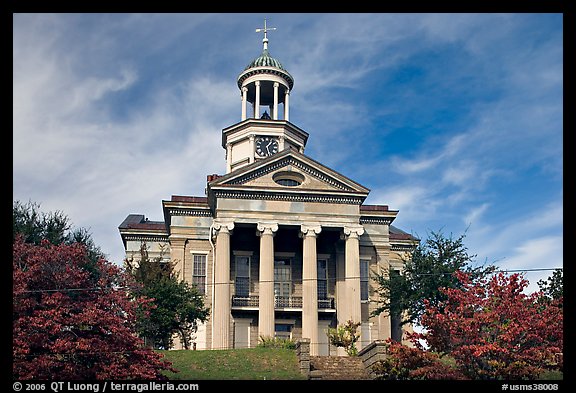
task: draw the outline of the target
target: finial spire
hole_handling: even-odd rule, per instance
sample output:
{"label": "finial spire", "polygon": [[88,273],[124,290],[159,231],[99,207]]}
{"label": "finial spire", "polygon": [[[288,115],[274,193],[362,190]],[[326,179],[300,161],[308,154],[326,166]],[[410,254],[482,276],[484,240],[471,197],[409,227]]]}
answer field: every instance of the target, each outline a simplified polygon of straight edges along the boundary
{"label": "finial spire", "polygon": [[262,32],[264,33],[263,44],[263,50],[266,51],[268,50],[268,43],[267,32],[272,30],[276,30],[276,28],[275,27],[269,28],[271,27],[267,27],[267,20],[265,17],[264,28],[258,28],[255,30],[257,33]]}

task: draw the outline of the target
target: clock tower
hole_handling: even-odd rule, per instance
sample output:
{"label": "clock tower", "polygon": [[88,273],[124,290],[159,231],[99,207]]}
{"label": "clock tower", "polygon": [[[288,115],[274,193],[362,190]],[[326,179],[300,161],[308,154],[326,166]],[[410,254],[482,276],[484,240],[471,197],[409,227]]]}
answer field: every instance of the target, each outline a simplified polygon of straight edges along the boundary
{"label": "clock tower", "polygon": [[241,115],[241,121],[222,130],[222,145],[226,150],[226,174],[235,170],[282,151],[291,148],[303,154],[308,137],[308,133],[289,122],[289,97],[294,84],[293,78],[277,59],[273,58],[268,51],[268,42],[267,33],[276,29],[267,27],[265,20],[264,27],[255,31],[264,33],[262,54],[251,62],[238,76],[237,83],[241,93],[242,110]]}

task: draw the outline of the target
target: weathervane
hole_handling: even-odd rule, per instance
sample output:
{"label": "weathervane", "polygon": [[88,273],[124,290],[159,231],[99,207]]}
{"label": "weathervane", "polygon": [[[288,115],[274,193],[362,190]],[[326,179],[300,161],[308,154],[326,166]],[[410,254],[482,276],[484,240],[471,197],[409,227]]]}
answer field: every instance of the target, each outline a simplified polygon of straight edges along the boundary
{"label": "weathervane", "polygon": [[254,31],[258,33],[261,32],[265,33],[264,34],[263,43],[264,46],[263,49],[266,50],[268,49],[268,43],[267,32],[270,30],[276,30],[275,26],[271,28],[267,27],[267,20],[265,17],[264,28],[258,28]]}

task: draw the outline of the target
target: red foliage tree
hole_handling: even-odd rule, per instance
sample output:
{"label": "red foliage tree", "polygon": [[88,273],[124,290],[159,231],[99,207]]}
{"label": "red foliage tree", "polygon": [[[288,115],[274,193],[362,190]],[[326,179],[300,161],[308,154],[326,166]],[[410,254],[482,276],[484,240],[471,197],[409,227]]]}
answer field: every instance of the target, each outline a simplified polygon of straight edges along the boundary
{"label": "red foliage tree", "polygon": [[103,259],[96,262],[88,257],[85,246],[78,244],[55,246],[44,240],[40,245],[26,244],[21,236],[16,236],[13,245],[13,379],[58,379],[62,380],[95,379],[163,379],[162,370],[173,370],[170,363],[162,360],[162,356],[144,347],[142,340],[135,335],[136,312],[144,300],[130,301],[125,288],[135,285],[120,268]]}
{"label": "red foliage tree", "polygon": [[563,350],[563,312],[561,298],[550,302],[540,302],[542,294],[538,292],[527,295],[523,291],[529,283],[519,274],[506,275],[502,273],[473,284],[468,275],[457,271],[456,275],[463,285],[458,289],[442,289],[448,298],[437,306],[428,305],[421,321],[425,329],[425,333],[415,333],[410,336],[416,346],[422,347],[419,340],[425,340],[431,351],[449,355],[456,360],[457,367],[468,377],[474,379],[536,379],[547,369],[563,369],[562,358],[558,356]]}

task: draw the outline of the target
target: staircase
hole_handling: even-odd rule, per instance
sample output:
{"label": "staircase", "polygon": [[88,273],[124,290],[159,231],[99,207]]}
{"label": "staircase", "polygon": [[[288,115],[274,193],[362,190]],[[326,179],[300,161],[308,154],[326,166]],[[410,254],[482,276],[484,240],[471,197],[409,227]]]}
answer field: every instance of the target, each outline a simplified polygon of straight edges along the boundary
{"label": "staircase", "polygon": [[367,380],[371,379],[366,370],[360,357],[336,356],[310,356],[310,380]]}

